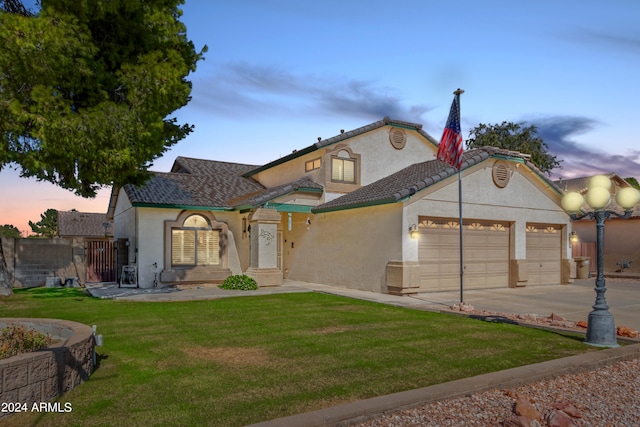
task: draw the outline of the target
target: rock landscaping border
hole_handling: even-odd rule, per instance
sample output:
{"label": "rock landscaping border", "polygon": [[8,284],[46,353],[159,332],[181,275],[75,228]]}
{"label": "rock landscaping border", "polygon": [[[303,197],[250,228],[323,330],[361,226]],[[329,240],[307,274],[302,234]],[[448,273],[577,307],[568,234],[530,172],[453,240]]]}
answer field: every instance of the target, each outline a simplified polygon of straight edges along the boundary
{"label": "rock landscaping border", "polygon": [[[94,359],[95,339],[92,328],[86,325],[71,321],[41,318],[0,318],[0,329],[12,324],[19,324],[51,336],[54,341],[48,348],[34,352],[21,354],[0,360],[0,402],[24,405],[29,408],[33,405],[49,401],[72,389],[88,379],[94,368]],[[0,412],[0,419],[11,414],[7,412]]]}

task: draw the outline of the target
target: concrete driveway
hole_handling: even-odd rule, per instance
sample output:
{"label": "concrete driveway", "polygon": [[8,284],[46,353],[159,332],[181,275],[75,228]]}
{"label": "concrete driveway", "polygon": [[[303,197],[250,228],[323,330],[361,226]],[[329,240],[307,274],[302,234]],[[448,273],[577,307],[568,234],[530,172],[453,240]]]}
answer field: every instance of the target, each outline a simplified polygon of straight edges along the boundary
{"label": "concrete driveway", "polygon": [[[594,290],[595,284],[595,278],[581,280],[576,280],[572,285],[529,286],[520,288],[505,288],[485,290],[463,290],[463,296],[465,301],[471,304],[477,309],[500,312],[547,315],[554,313],[573,321],[586,320],[595,302],[596,294]],[[606,279],[606,300],[617,326],[626,326],[636,330],[640,330],[640,279]],[[460,300],[460,291],[453,292],[425,293],[413,297],[424,301],[438,304],[449,305]]]}

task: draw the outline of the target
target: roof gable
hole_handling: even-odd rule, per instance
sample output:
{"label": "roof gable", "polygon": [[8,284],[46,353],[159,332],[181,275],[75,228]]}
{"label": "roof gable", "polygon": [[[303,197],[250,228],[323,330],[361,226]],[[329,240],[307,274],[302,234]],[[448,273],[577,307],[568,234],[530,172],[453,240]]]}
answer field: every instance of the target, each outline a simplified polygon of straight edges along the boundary
{"label": "roof gable", "polygon": [[296,150],[292,153],[288,155],[247,172],[244,176],[249,177],[258,173],[302,156],[311,153],[320,149],[372,131],[388,125],[405,129],[414,130],[423,137],[437,149],[438,143],[435,139],[424,131],[421,124],[414,123],[397,120],[392,119],[388,117],[384,117],[383,119],[350,131],[343,131],[338,135],[325,139],[318,138],[318,142],[311,145],[300,150]]}

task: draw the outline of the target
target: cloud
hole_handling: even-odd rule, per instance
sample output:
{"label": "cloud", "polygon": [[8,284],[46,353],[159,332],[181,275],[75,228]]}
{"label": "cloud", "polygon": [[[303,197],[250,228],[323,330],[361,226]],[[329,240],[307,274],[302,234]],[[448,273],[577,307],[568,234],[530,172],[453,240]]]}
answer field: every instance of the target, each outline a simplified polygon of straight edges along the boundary
{"label": "cloud", "polygon": [[278,114],[293,116],[297,114],[310,114],[328,116],[345,116],[358,117],[370,120],[378,120],[385,116],[410,121],[423,122],[422,116],[432,108],[422,105],[406,105],[392,89],[377,86],[374,82],[336,77],[323,77],[316,75],[299,75],[280,68],[237,63],[219,65],[215,73],[205,80],[194,79],[193,98],[191,104],[198,109],[232,118],[264,116]]}
{"label": "cloud", "polygon": [[616,154],[598,150],[586,146],[575,140],[575,136],[587,133],[597,127],[600,123],[596,120],[585,117],[563,116],[550,117],[528,120],[526,124],[534,124],[538,129],[538,134],[548,146],[549,152],[562,160],[562,168],[553,170],[553,177],[571,178],[594,175],[594,174],[614,172],[623,177],[633,177],[640,176],[640,150],[631,150],[625,155]]}

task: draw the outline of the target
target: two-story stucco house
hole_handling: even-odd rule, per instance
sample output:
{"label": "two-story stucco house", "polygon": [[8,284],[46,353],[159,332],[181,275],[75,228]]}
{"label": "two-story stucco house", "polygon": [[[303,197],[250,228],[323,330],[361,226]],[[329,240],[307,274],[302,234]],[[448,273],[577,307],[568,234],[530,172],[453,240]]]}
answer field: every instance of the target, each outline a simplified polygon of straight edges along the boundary
{"label": "two-story stucco house", "polygon": [[[143,186],[128,185],[113,191],[108,213],[115,221],[115,237],[127,242],[129,262],[137,264],[140,287],[150,287],[157,272],[161,286],[180,283],[221,281],[230,274],[249,274],[263,286],[280,284],[283,278],[403,295],[420,291],[453,290],[459,288],[459,236],[458,171],[436,159],[438,143],[417,124],[386,118],[316,143],[262,166],[178,157],[169,173],[157,173]],[[569,282],[570,219],[560,206],[561,191],[521,154],[488,147],[465,152],[461,175],[462,191],[464,285],[466,289],[565,283]]]}

